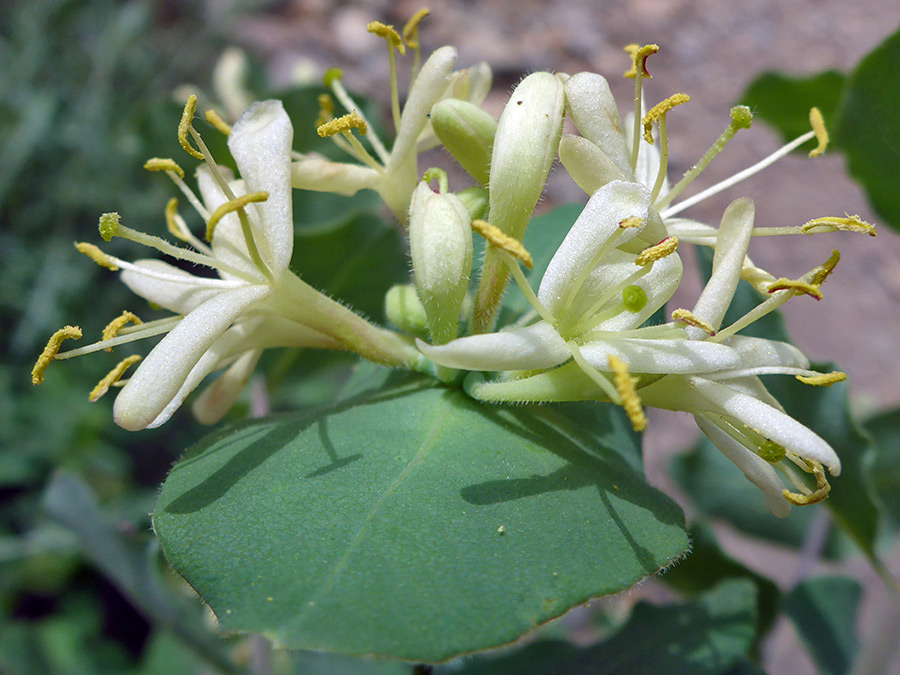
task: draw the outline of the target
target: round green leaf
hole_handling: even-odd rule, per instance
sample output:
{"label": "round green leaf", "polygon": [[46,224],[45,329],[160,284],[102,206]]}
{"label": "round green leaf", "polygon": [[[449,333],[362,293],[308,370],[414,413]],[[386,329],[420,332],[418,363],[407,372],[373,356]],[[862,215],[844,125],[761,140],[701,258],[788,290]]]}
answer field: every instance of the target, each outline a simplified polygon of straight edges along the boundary
{"label": "round green leaf", "polygon": [[588,599],[622,590],[680,557],[689,548],[681,511],[672,501],[649,485],[626,457],[635,440],[619,410],[598,406],[588,428],[560,407],[502,409],[478,405],[460,393],[413,382],[314,416],[298,415],[248,422],[209,436],[176,465],[162,488],[153,523],[169,560],[211,607],[225,630],[263,633],[279,647],[389,656],[428,663],[505,643]]}

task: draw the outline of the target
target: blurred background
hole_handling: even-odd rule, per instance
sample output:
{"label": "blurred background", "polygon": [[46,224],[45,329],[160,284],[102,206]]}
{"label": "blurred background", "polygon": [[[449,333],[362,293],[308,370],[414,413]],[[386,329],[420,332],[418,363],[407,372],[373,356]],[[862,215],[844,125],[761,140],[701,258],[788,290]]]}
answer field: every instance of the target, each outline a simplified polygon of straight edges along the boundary
{"label": "blurred background", "polygon": [[[210,93],[213,67],[226,46],[243,47],[252,62],[248,86],[261,95],[320,79],[326,67],[341,66],[347,86],[386,106],[389,95],[384,45],[364,28],[373,19],[400,25],[421,5],[415,2],[299,0],[274,2],[200,1],[29,0],[3,3],[0,17],[0,419],[0,672],[154,672],[148,649],[166,655],[141,604],[126,596],[107,559],[83,555],[84,536],[46,516],[62,493],[46,491],[58,467],[72,471],[91,491],[78,497],[99,502],[118,533],[152,547],[148,518],[159,483],[182,450],[205,433],[184,410],[163,429],[127,435],[111,423],[111,397],[89,405],[86,394],[109,367],[104,359],[80,359],[53,366],[39,391],[28,382],[30,367],[49,335],[61,325],[78,322],[90,336],[135,301],[112,275],[87,261],[72,247],[72,241],[95,241],[98,214],[119,210],[126,225],[160,233],[170,185],[140,168],[148,156],[180,156],[175,133],[186,85]],[[680,175],[708,148],[728,123],[728,111],[755,76],[770,69],[798,75],[833,69],[845,71],[900,25],[900,5],[894,0],[762,0],[751,3],[725,3],[714,0],[563,1],[557,2],[483,0],[428,3],[433,13],[421,26],[425,51],[450,43],[458,47],[461,67],[487,60],[494,70],[495,87],[485,106],[498,115],[512,86],[528,71],[595,71],[607,76],[619,101],[632,97],[632,83],[620,77],[629,64],[621,46],[632,42],[660,44],[645,91],[650,103],[683,91],[693,100],[669,116],[670,175]],[[876,239],[845,233],[753,242],[753,258],[777,275],[796,277],[825,260],[835,247],[844,258],[819,303],[805,297],[789,302],[784,315],[795,342],[814,359],[834,361],[850,375],[851,405],[864,416],[900,404],[898,340],[900,333],[900,237],[882,226]],[[799,225],[816,216],[854,214],[879,224],[859,189],[847,175],[841,154],[812,159],[796,155],[685,214],[714,224],[730,200],[747,195],[756,201],[758,226]],[[654,415],[647,434],[649,480],[677,494],[665,471],[671,453],[694,442],[693,426],[674,415]],[[782,141],[762,123],[739,135],[698,180],[698,189],[743,169],[777,148]],[[798,558],[771,547],[750,546],[741,536],[722,527],[723,543],[787,586],[795,580]],[[816,672],[786,624],[766,644],[765,658],[771,672]],[[553,172],[540,210],[586,198],[562,170]],[[840,567],[870,584],[873,576],[857,557]],[[112,242],[109,251],[133,260],[136,246]],[[696,281],[680,290],[686,307],[699,287]],[[648,583],[627,601],[661,592]],[[862,621],[879,621],[877,606]]]}

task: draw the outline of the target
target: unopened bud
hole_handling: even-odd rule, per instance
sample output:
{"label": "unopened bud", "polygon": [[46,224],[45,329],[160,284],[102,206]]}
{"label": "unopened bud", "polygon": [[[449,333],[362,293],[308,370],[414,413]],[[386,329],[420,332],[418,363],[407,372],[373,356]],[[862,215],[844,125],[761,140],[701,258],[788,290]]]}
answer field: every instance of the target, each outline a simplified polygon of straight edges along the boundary
{"label": "unopened bud", "polygon": [[546,179],[556,154],[562,131],[565,96],[562,82],[552,73],[538,72],[526,77],[514,90],[500,118],[493,147],[490,175],[490,203],[489,216],[491,223],[507,234],[521,240],[532,212],[543,190]]}
{"label": "unopened bud", "polygon": [[456,195],[468,211],[471,220],[485,219],[489,203],[489,194],[487,188],[477,187],[471,187],[456,193]]}
{"label": "unopened bud", "polygon": [[385,313],[389,321],[405,332],[416,336],[425,337],[428,333],[428,327],[425,309],[419,299],[414,286],[410,284],[396,285],[390,288],[385,297]]}
{"label": "unopened bud", "polygon": [[431,113],[431,121],[436,134],[443,144],[460,165],[481,185],[488,185],[491,155],[497,123],[492,116],[474,104],[458,99],[446,99],[433,106]]}
{"label": "unopened bud", "polygon": [[457,337],[460,310],[467,291],[472,262],[472,238],[469,213],[461,200],[451,193],[434,193],[425,182],[421,182],[413,194],[410,207],[410,249],[417,293],[426,313],[432,344],[442,344]]}

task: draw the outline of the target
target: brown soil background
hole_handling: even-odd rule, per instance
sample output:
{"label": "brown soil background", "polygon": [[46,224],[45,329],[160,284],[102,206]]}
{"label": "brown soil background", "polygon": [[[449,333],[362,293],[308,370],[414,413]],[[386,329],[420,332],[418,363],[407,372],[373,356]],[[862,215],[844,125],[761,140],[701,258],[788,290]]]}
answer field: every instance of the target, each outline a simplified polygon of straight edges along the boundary
{"label": "brown soil background", "polygon": [[[653,77],[645,91],[651,104],[677,91],[691,94],[691,103],[669,116],[671,147],[670,175],[678,176],[703,153],[726,125],[729,110],[752,79],[766,69],[801,75],[832,68],[845,71],[900,25],[900,4],[895,0],[750,0],[745,2],[665,0],[539,2],[535,0],[462,2],[430,1],[432,15],[423,23],[422,42],[426,51],[448,43],[458,47],[462,66],[485,60],[495,69],[495,89],[486,107],[499,114],[510,88],[526,72],[545,69],[572,73],[588,69],[606,75],[622,105],[632,97],[632,83],[620,77],[628,65],[622,46],[631,42],[658,43],[662,49],[649,63]],[[900,404],[900,236],[881,225],[877,239],[845,233],[804,237],[756,239],[751,249],[754,260],[777,275],[796,277],[826,259],[834,247],[844,256],[820,303],[804,296],[790,302],[783,311],[794,340],[812,359],[836,361],[849,375],[853,406],[862,414]],[[311,74],[336,64],[344,69],[347,85],[387,101],[387,69],[383,43],[365,33],[366,22],[376,19],[400,25],[421,5],[417,2],[295,0],[241,20],[234,40],[265,60],[275,80],[288,81],[300,63]],[[845,174],[843,157],[836,153],[816,160],[791,155],[766,171],[684,214],[695,219],[716,224],[726,204],[739,196],[755,199],[759,226],[797,225],[823,215],[857,214],[878,224],[859,187]],[[688,446],[696,432],[688,417],[654,413],[647,436],[647,469],[650,480],[677,495],[664,470],[673,448]],[[754,163],[778,147],[781,141],[763,124],[743,133],[715,160],[689,194]],[[718,528],[726,547],[789,586],[805,564],[777,550],[752,545],[726,529]],[[813,663],[798,647],[790,625],[783,624],[765,646],[765,663],[769,673],[815,673]],[[872,633],[876,625],[900,619],[879,605],[880,586],[862,561],[852,561],[842,569],[867,581],[867,602],[860,626],[864,636]],[[586,197],[559,169],[551,177],[541,209]],[[696,281],[680,290],[681,306],[690,306],[699,288]],[[648,583],[629,597],[663,593]],[[900,167],[884,167],[899,177]],[[577,611],[568,620],[578,623]]]}

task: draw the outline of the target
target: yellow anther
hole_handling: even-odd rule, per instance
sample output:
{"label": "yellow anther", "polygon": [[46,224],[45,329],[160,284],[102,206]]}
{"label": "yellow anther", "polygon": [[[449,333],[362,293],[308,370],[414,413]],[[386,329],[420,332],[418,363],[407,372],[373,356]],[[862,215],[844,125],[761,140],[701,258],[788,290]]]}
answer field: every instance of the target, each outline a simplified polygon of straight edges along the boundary
{"label": "yellow anther", "polygon": [[489,244],[506,251],[520,260],[529,269],[533,268],[533,259],[531,255],[524,247],[520,241],[503,233],[499,228],[483,220],[472,220],[471,226],[475,231],[482,235]]}
{"label": "yellow anther", "polygon": [[811,279],[811,283],[818,286],[822,284],[835,269],[840,260],[840,255],[839,251],[835,249],[827,261],[813,271],[813,275]]}
{"label": "yellow anther", "polygon": [[264,191],[250,193],[221,204],[211,215],[207,223],[206,234],[206,240],[211,242],[213,235],[216,226],[223,217],[233,212],[238,211],[250,203],[263,202],[269,198],[269,193]]}
{"label": "yellow anther", "polygon": [[80,339],[82,336],[82,330],[77,326],[67,325],[53,334],[47,343],[44,349],[34,365],[32,372],[32,383],[36,386],[43,382],[46,369],[56,356],[63,341],[67,339]]}
{"label": "yellow anther", "polygon": [[[122,314],[111,321],[102,331],[102,341],[109,340],[117,336],[122,328],[129,323],[136,325],[140,325],[143,323],[141,319],[131,312],[126,310]],[[107,348],[106,351],[111,351],[111,348]]]}
{"label": "yellow anther", "polygon": [[387,41],[389,46],[395,47],[401,54],[405,54],[405,46],[399,34],[392,25],[388,25],[378,21],[374,21],[367,25],[368,32],[383,38]]}
{"label": "yellow anther", "polygon": [[689,310],[681,308],[673,311],[671,316],[673,320],[682,322],[701,329],[710,335],[715,335],[716,331],[714,327],[707,321],[695,315]]}
{"label": "yellow anther", "polygon": [[111,258],[95,245],[84,242],[76,242],[75,246],[78,251],[86,256],[99,265],[112,271],[118,271],[119,267],[113,262]]}
{"label": "yellow anther", "polygon": [[690,96],[683,93],[676,93],[657,104],[650,109],[642,119],[644,130],[643,136],[645,141],[652,145],[654,141],[652,135],[652,125],[657,122],[662,118],[671,110],[677,106],[686,103],[690,101]]}
{"label": "yellow anther", "polygon": [[340,81],[343,76],[343,70],[337,67],[333,67],[326,70],[323,76],[323,85],[330,88],[336,81]]}
{"label": "yellow anther", "polygon": [[178,126],[178,139],[181,146],[188,154],[197,159],[203,160],[204,156],[201,152],[192,146],[188,138],[191,125],[196,110],[197,100],[196,95],[190,95],[183,110],[183,114]]}
{"label": "yellow anther", "polygon": [[334,117],[334,102],[331,96],[323,93],[318,96],[319,110],[319,114],[315,124],[316,128],[317,128],[331,121]]}
{"label": "yellow anther", "polygon": [[635,44],[630,44],[623,47],[632,59],[632,67],[623,75],[627,78],[635,78],[637,74],[637,69],[640,68],[642,78],[648,78],[652,77],[646,68],[646,59],[651,55],[659,52],[659,46],[655,44],[650,44],[642,46]]}
{"label": "yellow anther", "polygon": [[317,132],[320,137],[330,137],[338,133],[348,132],[352,129],[356,129],[364,136],[367,132],[367,124],[357,111],[352,112],[322,124],[317,128]]}
{"label": "yellow anther", "polygon": [[95,402],[101,398],[109,389],[113,385],[120,380],[128,368],[135,363],[141,360],[141,355],[133,355],[126,358],[119,363],[102,379],[98,383],[90,393],[89,398],[90,402]]}
{"label": "yellow anther", "polygon": [[418,28],[421,21],[430,14],[430,8],[421,8],[415,13],[411,17],[404,26],[402,32],[404,40],[409,48],[416,49],[420,46],[419,41]]}
{"label": "yellow anther", "polygon": [[633,216],[626,218],[619,222],[619,227],[624,229],[633,228],[638,228],[644,225],[645,220],[637,216]]}
{"label": "yellow anther", "polygon": [[646,248],[638,255],[634,261],[636,265],[641,266],[647,265],[674,253],[677,249],[679,243],[677,237],[671,236],[662,240],[659,244]]}
{"label": "yellow anther", "polygon": [[185,175],[184,170],[173,160],[169,158],[152,158],[146,161],[143,168],[149,171],[171,171],[177,174],[181,178],[183,179]]}
{"label": "yellow anther", "polygon": [[176,221],[178,202],[177,198],[174,197],[169,199],[165,208],[165,217],[168,231],[177,238],[182,241],[190,241],[184,233]]}
{"label": "yellow anther", "polygon": [[809,153],[809,157],[814,158],[819,156],[825,152],[829,142],[829,137],[821,111],[816,107],[810,108],[809,118],[810,124],[814,132],[819,145]]}
{"label": "yellow anther", "polygon": [[823,296],[817,284],[810,283],[800,280],[794,280],[786,278],[780,278],[767,286],[767,292],[772,293],[783,290],[790,290],[797,294],[804,294],[809,295],[817,300],[821,300]]}
{"label": "yellow anther", "polygon": [[875,226],[863,220],[857,215],[852,216],[846,213],[844,217],[824,217],[811,220],[801,226],[801,231],[806,234],[814,234],[819,229],[825,232],[840,230],[867,234],[871,236],[877,236],[877,231]]}
{"label": "yellow anther", "polygon": [[117,236],[120,225],[120,215],[116,212],[103,213],[99,220],[98,227],[101,237],[107,242],[111,241],[113,237]]}
{"label": "yellow anther", "polygon": [[847,379],[846,373],[838,371],[811,376],[795,375],[796,379],[805,384],[813,386],[824,386],[826,387],[836,383],[841,382]]}
{"label": "yellow anther", "polygon": [[808,505],[820,502],[827,498],[828,494],[830,493],[831,487],[827,480],[824,469],[820,463],[807,460],[804,460],[810,468],[816,479],[817,487],[813,493],[807,495],[791,491],[784,489],[782,494],[786,500],[795,505],[800,506]]}
{"label": "yellow anther", "polygon": [[210,124],[221,133],[226,136],[230,136],[232,129],[231,125],[227,124],[219,114],[214,109],[210,109],[205,112],[204,116],[207,122]]}
{"label": "yellow anther", "polygon": [[613,355],[608,355],[609,366],[614,375],[613,384],[621,399],[621,404],[635,431],[643,431],[647,425],[647,419],[641,404],[640,398],[635,387],[639,379],[631,376],[625,363]]}

